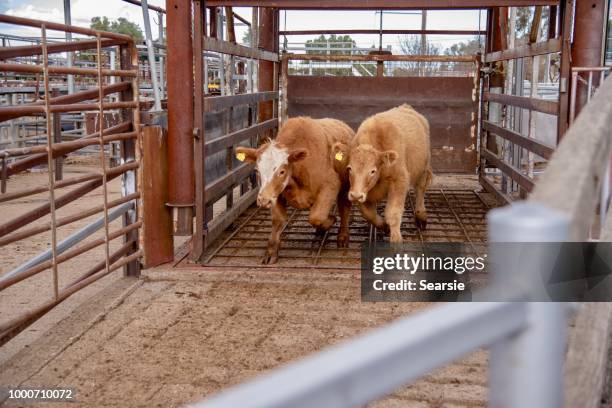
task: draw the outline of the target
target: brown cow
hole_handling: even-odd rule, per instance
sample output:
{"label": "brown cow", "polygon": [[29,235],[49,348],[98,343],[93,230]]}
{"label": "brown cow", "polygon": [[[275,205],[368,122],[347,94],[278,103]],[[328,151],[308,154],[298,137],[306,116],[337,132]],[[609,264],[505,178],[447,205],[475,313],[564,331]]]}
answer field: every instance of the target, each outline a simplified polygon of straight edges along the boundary
{"label": "brown cow", "polygon": [[[400,228],[406,197],[412,185],[416,191],[416,199],[415,218],[418,229],[426,229],[427,215],[424,203],[424,194],[432,179],[429,128],[427,120],[409,105],[402,106],[377,114],[365,120],[360,126],[351,144],[348,167],[350,182],[349,200],[358,203],[365,218],[378,228],[390,232],[390,242],[396,244],[402,242]],[[376,213],[376,203],[387,198],[384,219]],[[334,151],[343,151],[342,146],[336,145]]]}
{"label": "brown cow", "polygon": [[256,164],[261,184],[257,200],[258,206],[271,209],[272,221],[272,232],[268,243],[267,252],[263,259],[264,264],[277,262],[281,231],[287,219],[286,205],[301,209],[310,208],[309,221],[319,232],[328,230],[335,222],[335,216],[331,215],[332,206],[337,202],[341,222],[338,237],[338,247],[348,247],[348,221],[351,204],[347,199],[348,179],[346,168],[347,160],[341,156],[334,156],[332,147],[336,144],[347,147],[355,133],[343,122],[333,119],[314,119],[307,117],[298,117],[287,120],[280,130],[276,140],[264,144],[258,149],[240,147],[236,149],[237,157]]}

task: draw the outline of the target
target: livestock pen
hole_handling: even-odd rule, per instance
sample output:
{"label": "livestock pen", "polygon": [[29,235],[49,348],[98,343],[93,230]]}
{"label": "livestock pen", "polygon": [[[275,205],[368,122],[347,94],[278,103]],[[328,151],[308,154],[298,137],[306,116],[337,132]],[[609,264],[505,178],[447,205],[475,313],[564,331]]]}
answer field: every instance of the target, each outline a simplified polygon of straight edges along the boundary
{"label": "livestock pen", "polygon": [[[437,0],[326,1],[167,0],[166,13],[166,98],[157,105],[139,96],[137,45],[129,37],[71,26],[1,15],[0,22],[41,29],[41,44],[0,48],[1,74],[21,74],[39,87],[35,98],[0,107],[2,122],[30,117],[45,118],[45,145],[25,144],[0,150],[1,205],[6,211],[0,226],[2,252],[0,343],[0,384],[15,386],[69,386],[77,390],[77,402],[92,406],[173,406],[195,401],[333,344],[344,342],[365,354],[319,384],[316,371],[327,372],[334,364],[321,355],[314,371],[291,367],[268,380],[211,402],[226,406],[362,405],[376,399],[375,406],[482,406],[490,403],[555,407],[564,377],[567,406],[596,406],[602,393],[611,309],[606,304],[585,306],[574,318],[564,354],[567,309],[519,303],[488,306],[464,305],[436,310],[428,303],[361,303],[359,281],[361,245],[388,240],[353,208],[349,248],[336,248],[337,223],[321,237],[315,234],[305,211],[291,209],[283,231],[278,265],[261,265],[271,227],[269,212],[254,206],[258,188],[253,166],[234,159],[234,150],[238,145],[255,147],[274,134],[287,118],[301,115],[339,118],[355,129],[370,115],[407,102],[430,120],[434,183],[425,196],[430,222],[425,232],[414,227],[413,192],[408,197],[402,223],[403,239],[413,243],[458,242],[480,247],[488,243],[487,213],[522,198],[568,214],[571,234],[558,240],[607,239],[612,223],[606,211],[610,199],[610,144],[604,132],[612,117],[606,98],[612,98],[611,84],[599,59],[571,44],[597,37],[598,26],[587,18],[602,12],[604,1],[591,8],[563,0]],[[346,9],[380,11],[394,10],[480,10],[487,23],[469,30],[403,29],[281,30],[281,12],[289,10],[333,11]],[[280,38],[325,33],[383,35],[399,34],[477,36],[485,51],[466,55],[392,54],[382,48],[338,53],[319,49],[282,51]],[[512,340],[548,341],[560,360],[537,373],[508,367],[515,354],[527,356],[534,351]],[[407,338],[383,357],[366,354],[384,344],[361,339],[358,347],[348,339],[407,315],[399,324]],[[75,141],[62,141],[61,115],[70,112],[94,112],[96,124],[90,133]],[[420,363],[376,387],[353,388],[365,377],[394,365],[380,363],[387,358],[406,365],[419,356]],[[511,18],[514,8],[534,7],[526,43],[514,46]],[[49,59],[49,54],[94,50],[95,68],[66,67]],[[53,97],[54,84],[71,76],[90,79],[89,88]],[[60,43],[46,43],[47,30],[76,33],[84,38]],[[550,86],[539,88],[539,61],[546,59],[555,78]],[[434,349],[439,336],[460,336],[456,351]],[[238,20],[249,26],[249,45],[238,44],[234,25]],[[559,323],[541,327],[527,322],[539,313]],[[278,379],[304,377],[303,388],[294,390]],[[84,164],[76,153],[93,145],[96,155]],[[436,319],[426,337],[411,335],[430,319]],[[221,95],[210,93],[209,80],[218,74]],[[512,395],[520,387],[542,393],[525,392],[525,401]],[[251,19],[240,16],[235,7],[251,7]],[[370,336],[384,338],[396,334],[391,327]],[[115,160],[110,161],[109,143],[119,143]],[[352,399],[333,399],[352,388]],[[112,48],[119,63],[103,55]],[[565,358],[565,377],[556,369]],[[211,74],[211,54],[215,59],[215,75]],[[544,386],[537,374],[550,379]]]}

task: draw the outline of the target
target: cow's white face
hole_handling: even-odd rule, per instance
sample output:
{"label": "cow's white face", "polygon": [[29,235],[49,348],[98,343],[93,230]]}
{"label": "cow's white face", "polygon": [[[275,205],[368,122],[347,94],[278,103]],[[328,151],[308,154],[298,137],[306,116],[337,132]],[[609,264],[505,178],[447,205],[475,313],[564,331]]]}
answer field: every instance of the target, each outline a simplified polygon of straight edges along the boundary
{"label": "cow's white face", "polygon": [[270,208],[275,204],[278,197],[288,185],[292,175],[292,163],[305,157],[307,153],[305,149],[298,149],[290,151],[286,148],[273,141],[264,145],[258,150],[239,147],[236,151],[240,153],[245,153],[247,161],[255,162],[260,181],[260,190],[257,199],[258,205],[265,208]]}
{"label": "cow's white face", "polygon": [[[260,155],[257,160],[257,169],[260,175],[261,189],[262,190],[266,189],[273,181],[277,183],[281,181],[278,186],[282,187],[281,190],[285,188],[289,180],[287,176],[288,170],[287,172],[289,153],[287,148],[280,147],[276,142],[272,142]],[[274,179],[283,179],[281,180],[276,180]]]}

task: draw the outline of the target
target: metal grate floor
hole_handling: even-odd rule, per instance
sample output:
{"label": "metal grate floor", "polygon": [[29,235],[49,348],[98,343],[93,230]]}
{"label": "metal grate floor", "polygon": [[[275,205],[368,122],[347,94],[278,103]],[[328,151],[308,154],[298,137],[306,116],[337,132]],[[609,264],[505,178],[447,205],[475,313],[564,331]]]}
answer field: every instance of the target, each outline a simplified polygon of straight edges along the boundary
{"label": "metal grate floor", "polygon": [[[268,266],[284,268],[359,269],[361,245],[366,242],[388,241],[388,236],[370,225],[362,216],[358,207],[353,205],[350,226],[350,239],[348,248],[338,248],[336,243],[339,221],[323,236],[317,236],[314,229],[308,222],[308,210],[298,210],[289,208],[287,222],[281,238],[278,263]],[[426,231],[420,231],[415,226],[413,209],[414,193],[409,196],[402,219],[402,234],[405,242],[462,242],[476,245],[486,241],[486,224],[485,217],[489,207],[476,192],[469,190],[455,190],[439,188],[427,191],[425,202],[428,213],[428,222]],[[203,265],[219,267],[269,267],[261,264],[271,230],[271,223],[269,211],[252,206],[234,222],[232,226],[205,252]],[[380,203],[378,210],[381,215],[385,204]]]}

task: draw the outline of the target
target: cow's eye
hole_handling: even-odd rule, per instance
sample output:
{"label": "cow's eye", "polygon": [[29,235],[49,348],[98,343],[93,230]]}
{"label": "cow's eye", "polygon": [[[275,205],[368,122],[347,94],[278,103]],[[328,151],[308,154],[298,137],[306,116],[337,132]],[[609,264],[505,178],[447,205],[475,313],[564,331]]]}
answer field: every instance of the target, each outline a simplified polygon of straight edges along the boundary
{"label": "cow's eye", "polygon": [[352,169],[349,165],[347,168],[348,173],[349,172],[353,171],[352,170]]}
{"label": "cow's eye", "polygon": [[284,176],[286,172],[283,168],[282,170],[280,170],[279,174],[280,176]]}
{"label": "cow's eye", "polygon": [[370,172],[371,175],[374,175],[375,174],[377,170],[376,169],[372,169]]}

